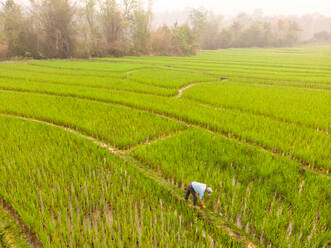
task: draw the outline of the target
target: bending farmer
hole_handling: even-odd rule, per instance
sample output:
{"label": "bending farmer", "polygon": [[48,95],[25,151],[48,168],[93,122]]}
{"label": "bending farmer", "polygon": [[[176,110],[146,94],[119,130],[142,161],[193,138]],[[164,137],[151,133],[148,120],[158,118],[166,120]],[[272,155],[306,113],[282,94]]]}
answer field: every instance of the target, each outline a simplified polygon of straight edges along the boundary
{"label": "bending farmer", "polygon": [[198,205],[197,204],[197,200],[199,197],[199,200],[203,208],[206,208],[202,200],[205,192],[207,192],[207,194],[211,194],[212,193],[212,189],[210,187],[206,187],[206,184],[204,184],[196,182],[191,182],[188,186],[185,198],[186,201],[188,201],[189,195],[192,194],[194,199],[194,206]]}

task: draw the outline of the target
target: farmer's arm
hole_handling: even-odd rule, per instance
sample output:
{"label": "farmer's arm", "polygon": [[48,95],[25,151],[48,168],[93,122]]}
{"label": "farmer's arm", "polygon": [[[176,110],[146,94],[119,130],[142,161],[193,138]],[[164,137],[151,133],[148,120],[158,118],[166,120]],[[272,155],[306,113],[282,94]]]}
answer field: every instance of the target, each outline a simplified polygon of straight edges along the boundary
{"label": "farmer's arm", "polygon": [[206,207],[203,202],[200,198],[198,194],[196,192],[195,194],[198,199],[199,199],[200,203],[203,208],[207,208]]}

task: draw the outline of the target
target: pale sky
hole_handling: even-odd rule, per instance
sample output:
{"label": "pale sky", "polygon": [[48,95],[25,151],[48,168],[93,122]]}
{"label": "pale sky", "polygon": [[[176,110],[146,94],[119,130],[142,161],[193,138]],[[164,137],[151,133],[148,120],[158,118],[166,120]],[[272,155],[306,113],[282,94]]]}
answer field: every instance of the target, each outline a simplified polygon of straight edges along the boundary
{"label": "pale sky", "polygon": [[[331,16],[331,0],[153,0],[153,12],[159,12],[181,10],[185,8],[198,8],[202,7],[208,10],[212,10],[217,13],[227,16],[228,15],[235,15],[241,12],[251,13],[257,9],[261,9],[265,15],[301,15],[315,13],[317,12],[326,16]],[[19,3],[28,3],[30,0],[14,0]],[[79,2],[83,0],[72,0]],[[142,0],[146,3],[149,0]],[[4,0],[0,0],[1,3]],[[117,1],[121,3],[121,0]]]}
{"label": "pale sky", "polygon": [[267,15],[293,15],[291,14],[300,15],[318,12],[327,16],[331,16],[331,0],[153,0],[153,10],[157,12],[182,9],[186,7],[195,8],[203,7],[208,10],[212,10],[215,12],[225,15],[232,15],[237,14],[240,12],[245,12],[252,13],[256,9],[262,9],[263,13]]}

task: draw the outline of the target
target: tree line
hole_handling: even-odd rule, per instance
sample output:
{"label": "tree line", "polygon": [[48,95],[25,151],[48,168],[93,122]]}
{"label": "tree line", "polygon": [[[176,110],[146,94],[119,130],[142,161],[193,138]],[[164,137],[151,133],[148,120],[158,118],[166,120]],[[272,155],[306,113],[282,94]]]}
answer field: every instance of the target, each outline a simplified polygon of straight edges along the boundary
{"label": "tree line", "polygon": [[[10,57],[55,58],[117,56],[134,55],[158,55],[187,56],[195,54],[199,49],[213,49],[237,47],[280,47],[297,45],[300,40],[301,29],[296,21],[285,18],[261,19],[249,16],[244,14],[225,27],[220,25],[222,22],[221,18],[201,9],[192,9],[185,23],[153,27],[152,0],[148,0],[148,4],[146,7],[141,0],[83,0],[76,2],[69,0],[30,0],[29,7],[23,7],[12,0],[5,0],[2,4],[0,12],[0,57]],[[316,34],[315,38],[321,40],[330,39],[330,34],[326,31]]]}
{"label": "tree line", "polygon": [[107,56],[142,55],[192,55],[198,49],[192,29],[188,24],[165,26],[156,30],[152,30],[151,25],[152,13],[151,6],[153,2],[149,1],[148,8],[144,8],[143,3],[139,0],[124,0],[120,2],[115,0],[105,0],[101,1],[93,0],[80,1],[75,3],[69,0],[32,0],[28,9],[24,9],[13,0],[7,0],[1,5],[0,20],[1,25],[0,36],[0,41],[2,49],[1,55],[11,57],[15,56],[39,58],[59,58]]}
{"label": "tree line", "polygon": [[200,48],[205,49],[234,48],[265,47],[282,47],[293,46],[299,43],[301,29],[295,20],[284,18],[271,18],[266,20],[243,13],[237,16],[230,25],[221,28],[220,25],[222,22],[222,17],[214,15],[202,10],[192,10],[190,16],[194,29],[200,34],[199,38]]}

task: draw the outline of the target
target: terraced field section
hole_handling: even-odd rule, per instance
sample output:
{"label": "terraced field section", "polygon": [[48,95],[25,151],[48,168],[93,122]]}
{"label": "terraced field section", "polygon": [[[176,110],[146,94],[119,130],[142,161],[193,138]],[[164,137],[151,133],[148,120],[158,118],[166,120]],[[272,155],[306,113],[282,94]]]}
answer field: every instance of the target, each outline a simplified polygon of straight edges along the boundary
{"label": "terraced field section", "polygon": [[[203,51],[195,57],[146,57],[96,58],[88,60],[60,60],[0,63],[0,247],[299,247],[328,247],[331,243],[331,182],[330,178],[331,158],[331,141],[329,133],[331,124],[331,47],[307,47],[276,49],[234,49],[214,51]],[[190,181],[202,181],[213,188],[213,194],[204,198],[207,209],[196,209],[184,200],[185,188]]]}

